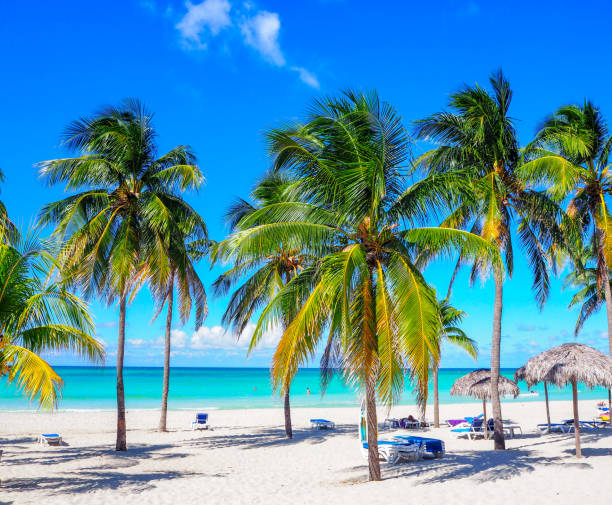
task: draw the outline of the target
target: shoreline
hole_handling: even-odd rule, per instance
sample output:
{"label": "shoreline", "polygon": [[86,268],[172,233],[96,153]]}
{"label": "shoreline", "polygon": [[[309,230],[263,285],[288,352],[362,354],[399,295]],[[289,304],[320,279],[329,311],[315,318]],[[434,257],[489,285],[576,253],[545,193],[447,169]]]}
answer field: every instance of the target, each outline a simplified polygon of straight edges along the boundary
{"label": "shoreline", "polygon": [[[100,412],[116,412],[116,407],[60,408],[53,411],[45,411],[37,409],[7,409],[0,407],[0,413],[5,414],[48,415],[57,415],[75,413]],[[168,408],[168,412],[180,413],[202,411],[226,412],[247,411],[283,411],[283,406],[255,406],[251,407],[241,406],[235,407],[197,406]],[[291,407],[291,411],[318,410],[351,409],[360,408],[360,404],[357,400],[354,405],[327,405],[299,406]],[[504,406],[515,405],[526,405],[541,404],[543,410],[545,402],[541,397],[531,400],[522,399],[518,398],[514,399],[501,399],[502,411]],[[482,402],[471,399],[463,399],[465,400],[448,403],[440,402],[440,408],[452,406],[459,407],[463,411],[467,406],[482,410]],[[126,407],[126,412],[160,412],[160,407]],[[586,408],[600,401],[608,402],[606,397],[579,400],[580,405],[584,404]],[[407,409],[418,410],[416,403],[398,403],[391,410]],[[549,406],[568,404],[569,400],[549,400]],[[433,402],[428,402],[426,412],[428,416],[432,412]],[[489,414],[490,402],[487,402],[488,415]],[[377,411],[386,408],[379,405]]]}

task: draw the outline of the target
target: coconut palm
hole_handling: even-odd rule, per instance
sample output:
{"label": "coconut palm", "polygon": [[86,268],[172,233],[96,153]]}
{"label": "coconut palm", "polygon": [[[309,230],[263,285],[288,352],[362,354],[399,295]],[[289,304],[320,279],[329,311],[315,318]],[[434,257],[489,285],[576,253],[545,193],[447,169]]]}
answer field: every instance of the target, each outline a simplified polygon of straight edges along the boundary
{"label": "coconut palm", "polygon": [[76,154],[72,157],[40,162],[40,174],[50,184],[64,183],[67,191],[81,190],[68,197],[46,205],[40,212],[41,225],[56,224],[53,236],[63,244],[59,260],[69,279],[88,298],[96,295],[111,303],[118,301],[119,313],[117,360],[117,430],[116,451],[126,450],[125,404],[123,378],[126,308],[129,300],[145,282],[147,272],[154,271],[161,277],[166,276],[170,265],[166,259],[168,235],[178,208],[185,214],[194,213],[180,197],[180,191],[199,187],[203,178],[191,151],[187,146],[179,146],[157,158],[156,133],[152,123],[152,116],[137,100],[127,100],[117,107],[109,107],[94,115],[71,122],[64,134],[64,145]]}
{"label": "coconut palm", "polygon": [[[11,220],[8,215],[7,209],[2,201],[0,201],[0,242],[9,244],[18,240],[18,231],[16,226]],[[0,169],[0,182],[4,182],[4,173]]]}
{"label": "coconut palm", "polygon": [[[598,284],[598,271],[596,263],[596,257],[587,247],[580,258],[580,266],[574,269],[564,277],[564,287],[578,288],[567,308],[571,308],[580,305],[580,312],[574,330],[575,335],[578,336],[585,322],[605,304],[605,296],[603,285]],[[612,283],[612,271],[608,271],[608,283]]]}
{"label": "coconut palm", "polygon": [[[252,258],[246,257],[240,262],[235,262],[231,268],[218,277],[213,285],[216,296],[224,296],[234,289],[222,318],[223,323],[231,325],[236,335],[241,335],[249,322],[259,309],[267,305],[284,285],[308,264],[309,257],[297,250],[285,249],[280,242],[275,251],[263,259],[258,256]],[[256,186],[251,195],[251,202],[240,199],[231,206],[227,214],[228,222],[233,232],[242,230],[241,222],[257,210],[263,207],[289,201],[294,197],[292,193],[292,181],[280,174],[269,173]],[[286,438],[292,438],[292,429],[290,405],[290,378],[286,378],[287,386],[284,391],[284,416]],[[222,242],[213,254],[215,260],[231,261],[239,251],[235,251],[231,257],[220,257],[216,251],[226,251],[225,246]],[[286,328],[293,315],[286,313],[281,327]]]}
{"label": "coconut palm", "polygon": [[[475,359],[477,358],[478,348],[476,341],[469,338],[462,329],[458,326],[466,315],[464,312],[455,308],[449,304],[448,299],[438,300],[438,308],[440,325],[438,334],[438,338],[442,341],[438,346],[442,347],[442,343],[450,343],[466,351],[469,355]],[[439,367],[437,363],[432,366],[433,378],[434,406],[434,427],[439,428],[439,402],[438,379]]]}
{"label": "coconut palm", "polygon": [[314,261],[291,279],[263,310],[253,334],[252,345],[256,345],[265,332],[282,326],[288,311],[295,314],[284,330],[273,358],[272,371],[273,384],[284,392],[299,366],[313,357],[320,345],[326,344],[322,364],[324,369],[341,369],[349,382],[359,386],[364,394],[367,411],[369,475],[371,480],[380,480],[377,434],[376,393],[384,404],[391,406],[402,393],[406,369],[415,386],[419,403],[426,403],[429,366],[439,360],[437,333],[437,306],[434,293],[414,264],[413,255],[423,248],[443,254],[459,248],[495,261],[498,255],[488,242],[466,231],[440,227],[418,226],[429,221],[431,213],[453,198],[448,189],[456,174],[432,175],[407,187],[404,176],[410,153],[410,140],[395,110],[372,94],[348,91],[338,98],[329,98],[315,103],[304,123],[288,124],[267,133],[270,152],[274,158],[274,169],[295,178],[295,200],[263,206],[241,220],[241,229],[224,241],[224,254],[234,255],[237,263],[256,257],[262,260],[276,252],[280,243],[287,250],[295,250],[313,257]]}
{"label": "coconut palm", "polygon": [[[191,314],[192,308],[195,304],[195,331],[201,327],[207,314],[207,300],[204,286],[195,269],[194,263],[206,255],[209,244],[207,230],[201,218],[194,212],[189,209],[186,215],[179,213],[182,209],[178,207],[179,214],[171,216],[172,223],[167,237],[166,252],[169,265],[160,271],[149,270],[147,274],[151,285],[151,291],[158,305],[158,309],[153,319],[154,321],[167,303],[164,352],[164,367],[162,391],[162,398],[159,431],[167,432],[167,407],[169,390],[172,324],[175,298],[175,290],[178,295],[180,322],[184,325]],[[145,259],[144,264],[148,266],[157,264],[156,258],[149,261]]]}
{"label": "coconut palm", "polygon": [[35,235],[27,234],[25,238],[9,244],[5,243],[0,244],[0,375],[6,375],[9,384],[13,383],[32,400],[36,399],[42,409],[52,409],[56,406],[63,381],[40,354],[51,351],[71,351],[84,358],[96,362],[103,362],[104,352],[102,346],[94,337],[95,328],[86,305],[81,300],[48,277],[48,271],[57,267],[54,261],[50,244],[46,242],[40,242]]}
{"label": "coconut palm", "polygon": [[[416,122],[415,131],[418,138],[437,142],[439,146],[421,155],[417,162],[432,173],[441,173],[462,169],[472,184],[472,195],[461,203],[444,222],[443,226],[469,229],[496,246],[505,259],[505,271],[510,277],[513,273],[514,249],[512,230],[516,230],[520,245],[527,257],[534,279],[532,288],[540,309],[544,304],[549,292],[549,252],[553,246],[562,240],[560,224],[561,209],[543,193],[529,189],[517,171],[520,155],[518,142],[513,120],[509,115],[512,93],[510,85],[500,70],[489,78],[492,93],[478,86],[468,86],[451,96],[449,103],[452,112],[445,111]],[[495,290],[491,358],[492,411],[495,423],[494,444],[496,449],[505,449],[499,393],[497,389],[499,380],[504,271],[494,273]],[[473,264],[472,279],[482,272],[480,260]],[[458,264],[465,262],[460,256]]]}
{"label": "coconut palm", "polygon": [[[536,183],[544,183],[553,198],[561,200],[570,195],[567,212],[579,222],[584,240],[595,254],[597,288],[594,292],[598,299],[605,301],[608,327],[609,352],[612,356],[612,290],[608,281],[612,260],[612,217],[610,209],[610,198],[612,194],[612,171],[610,167],[610,157],[612,149],[612,138],[606,122],[599,109],[591,101],[585,101],[583,105],[568,105],[559,108],[552,117],[546,120],[526,150],[529,161],[521,169],[525,178]],[[574,259],[579,260],[574,253]]]}

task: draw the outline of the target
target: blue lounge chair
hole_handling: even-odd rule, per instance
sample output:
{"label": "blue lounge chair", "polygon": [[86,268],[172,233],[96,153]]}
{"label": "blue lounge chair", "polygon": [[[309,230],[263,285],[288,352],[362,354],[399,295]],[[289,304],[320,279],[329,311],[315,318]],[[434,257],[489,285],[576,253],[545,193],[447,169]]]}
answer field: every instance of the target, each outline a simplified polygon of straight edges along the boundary
{"label": "blue lounge chair", "polygon": [[438,439],[429,438],[414,436],[395,436],[394,439],[401,442],[405,442],[413,444],[418,444],[424,448],[423,456],[438,458],[443,457],[445,453],[445,445],[443,441]]}
{"label": "blue lounge chair", "polygon": [[[417,461],[423,457],[424,448],[422,444],[410,443],[388,440],[381,440],[377,440],[379,457],[385,461],[391,466],[401,461]],[[368,455],[367,426],[365,416],[365,408],[362,404],[360,426],[360,445],[363,456],[367,459]]]}
{"label": "blue lounge chair", "polygon": [[[473,439],[480,436],[485,437],[484,424],[484,420],[479,417],[473,419],[470,423],[458,428],[451,429],[451,432],[456,433],[458,436],[465,435],[470,439]],[[493,433],[492,429],[491,424],[487,424],[488,433]]]}
{"label": "blue lounge chair", "polygon": [[554,432],[563,433],[570,433],[574,428],[573,424],[561,423],[550,423],[550,430],[547,422],[542,424],[538,424],[537,427],[538,430],[543,433],[550,433]]}
{"label": "blue lounge chair", "polygon": [[208,418],[208,414],[206,413],[198,413],[197,412],[195,421],[192,422],[192,428],[193,430],[198,429],[207,429],[210,427],[207,423]]}
{"label": "blue lounge chair", "polygon": [[331,421],[324,419],[310,419],[311,427],[311,428],[316,430],[327,429],[334,429],[335,427],[335,423]]}
{"label": "blue lounge chair", "polygon": [[[579,421],[579,424],[580,428],[596,429],[604,427],[608,424],[603,421],[599,420],[594,420],[592,421]],[[573,426],[574,424],[574,420],[572,419],[566,419],[568,420],[564,420],[564,424]]]}
{"label": "blue lounge chair", "polygon": [[62,437],[58,434],[42,434],[39,436],[38,443],[41,445],[61,445],[62,441]]}

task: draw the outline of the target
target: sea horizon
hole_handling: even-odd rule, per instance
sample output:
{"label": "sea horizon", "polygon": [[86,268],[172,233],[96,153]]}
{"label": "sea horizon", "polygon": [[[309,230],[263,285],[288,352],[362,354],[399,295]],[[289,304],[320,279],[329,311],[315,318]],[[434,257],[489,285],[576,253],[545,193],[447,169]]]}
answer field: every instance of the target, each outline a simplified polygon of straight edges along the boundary
{"label": "sea horizon", "polygon": [[[279,408],[283,405],[278,394],[273,391],[268,367],[241,367],[235,366],[209,367],[181,366],[171,368],[170,391],[168,405],[169,410],[212,410]],[[64,382],[61,396],[56,411],[89,411],[112,410],[116,407],[116,366],[68,365],[54,367]],[[357,407],[360,401],[360,391],[344,383],[340,375],[335,375],[323,396],[319,376],[319,367],[306,367],[300,369],[293,382],[291,392],[291,407]],[[129,366],[124,368],[126,409],[159,409],[161,398],[163,366]],[[479,402],[473,398],[450,396],[450,388],[456,379],[477,368],[444,367],[439,370],[439,398],[441,404]],[[38,407],[20,394],[14,387],[8,387],[4,378],[0,387],[0,411],[37,411]],[[503,401],[544,401],[544,393],[541,385],[529,390],[524,382],[519,382],[521,393],[516,399],[508,398]],[[571,400],[571,387],[559,388],[549,387],[549,397],[551,401]],[[581,399],[601,399],[608,396],[603,388],[589,389],[580,384]],[[398,405],[416,406],[415,396],[407,380]],[[502,375],[512,379],[516,368],[501,368]],[[428,409],[433,403],[431,375]]]}

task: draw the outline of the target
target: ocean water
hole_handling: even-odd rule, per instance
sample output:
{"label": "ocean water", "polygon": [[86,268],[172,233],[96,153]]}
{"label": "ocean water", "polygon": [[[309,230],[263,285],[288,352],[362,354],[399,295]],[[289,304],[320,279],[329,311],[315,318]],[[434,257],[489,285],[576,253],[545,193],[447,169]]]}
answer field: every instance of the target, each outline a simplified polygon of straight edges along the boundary
{"label": "ocean water", "polygon": [[[171,368],[169,409],[209,409],[269,408],[282,406],[281,398],[273,393],[270,382],[269,370],[262,368]],[[115,367],[56,367],[57,371],[65,382],[58,410],[87,409],[113,409],[116,404]],[[334,378],[322,397],[318,369],[300,369],[293,383],[291,391],[291,403],[293,407],[354,406],[359,405],[359,391],[344,384],[340,378]],[[163,369],[155,367],[125,367],[124,374],[127,408],[159,408],[162,386]],[[3,378],[0,382],[0,410],[37,410],[36,404],[32,404],[12,386],[8,386]],[[441,369],[439,376],[440,403],[474,402],[472,398],[450,397],[449,391],[454,381],[472,369]],[[607,399],[607,392],[602,388],[590,390],[580,385],[580,399]],[[549,387],[550,400],[571,400],[571,388],[560,389]],[[505,401],[535,401],[544,399],[543,386],[534,388],[538,395],[521,396],[515,400],[509,399]],[[408,383],[400,402],[408,405],[416,403],[411,388]],[[504,369],[501,373],[511,379],[515,369]],[[518,383],[522,394],[528,393],[525,383]]]}

